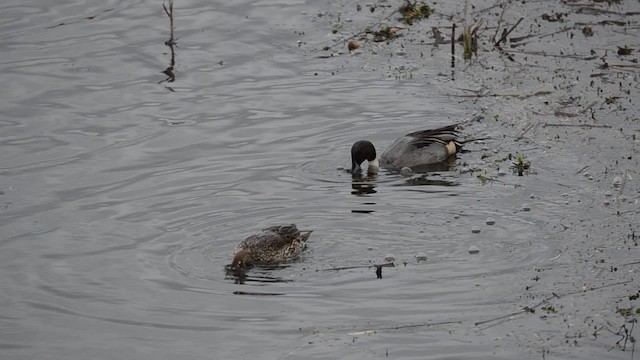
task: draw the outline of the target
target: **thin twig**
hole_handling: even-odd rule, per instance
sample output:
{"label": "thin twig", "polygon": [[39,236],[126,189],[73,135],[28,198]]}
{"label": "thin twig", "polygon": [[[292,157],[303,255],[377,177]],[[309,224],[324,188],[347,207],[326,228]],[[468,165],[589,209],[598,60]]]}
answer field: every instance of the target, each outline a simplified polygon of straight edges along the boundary
{"label": "thin twig", "polygon": [[406,325],[401,325],[384,327],[355,332],[347,333],[351,336],[360,335],[369,335],[380,331],[387,330],[397,330],[410,328],[423,327],[437,326],[442,325],[457,324],[461,324],[461,321],[445,321],[447,322],[426,323]]}
{"label": "thin twig", "polygon": [[165,12],[169,18],[170,22],[170,38],[167,45],[175,45],[174,32],[174,27],[173,6],[173,0],[168,0],[169,8],[163,3],[163,8]]}
{"label": "thin twig", "polygon": [[496,38],[504,15],[507,9],[507,8],[506,4],[502,4],[499,6],[502,6],[502,10],[500,15],[498,19],[498,23],[496,29],[496,31],[493,37],[494,44],[496,42]]}
{"label": "thin twig", "polygon": [[531,129],[533,128],[535,124],[534,123],[530,123],[525,129],[515,140],[517,141],[523,138],[526,133]]}
{"label": "thin twig", "polygon": [[[530,307],[525,307],[520,311],[501,316],[487,320],[481,321],[475,323],[476,326],[490,323],[495,322],[502,320],[511,320],[512,317],[518,315],[525,313],[534,313],[535,309],[555,298],[560,299],[567,296],[573,295],[615,286],[627,284],[632,282],[632,280],[626,280],[628,281],[623,281],[590,288],[586,289],[582,289],[564,294],[565,295],[559,295],[554,293],[536,304]],[[498,324],[494,324],[488,327],[492,327]],[[502,321],[498,323],[505,322]]]}
{"label": "thin twig", "polygon": [[[176,40],[174,37],[174,25],[173,0],[168,0],[168,7],[163,2],[163,8],[170,21],[170,36],[169,40],[165,41],[165,45],[169,47],[171,52],[171,56],[170,63],[169,67],[161,72],[168,76],[166,79],[159,82],[160,83],[166,82],[171,83],[175,81],[175,75],[173,71],[175,66],[175,46],[177,46]],[[173,88],[166,86],[171,91],[173,91]]]}
{"label": "thin twig", "polygon": [[495,46],[499,46],[501,42],[506,40],[507,36],[517,27],[524,18],[522,16],[516,23],[516,24],[511,27],[508,31],[504,32],[503,33],[501,37],[495,44]]}
{"label": "thin twig", "polygon": [[361,268],[383,267],[395,267],[395,264],[392,262],[389,262],[381,264],[363,265],[359,265],[340,267],[336,267],[325,269],[320,269],[323,271],[332,271],[347,270]]}
{"label": "thin twig", "polygon": [[612,128],[612,126],[608,125],[588,124],[572,124],[552,123],[545,123],[544,127],[550,126],[551,127],[578,127],[599,128]]}
{"label": "thin twig", "polygon": [[554,32],[545,34],[536,34],[515,38],[511,38],[510,41],[512,43],[511,46],[513,48],[517,46],[524,45],[528,43],[515,44],[513,43],[518,42],[526,39],[538,37],[539,38],[543,38],[556,35],[557,34],[573,30],[577,27],[573,26],[569,26]]}
{"label": "thin twig", "polygon": [[519,315],[526,312],[524,311],[526,310],[522,310],[520,311],[505,315],[495,318],[487,320],[477,322],[473,325],[477,326],[496,321],[504,319],[508,319],[514,316]]}
{"label": "thin twig", "polygon": [[455,67],[455,33],[456,25],[454,22],[452,26],[451,43],[451,66],[452,68]]}
{"label": "thin twig", "polygon": [[584,166],[579,170],[574,174],[577,175],[581,173],[583,171],[589,167],[589,165],[586,165]]}

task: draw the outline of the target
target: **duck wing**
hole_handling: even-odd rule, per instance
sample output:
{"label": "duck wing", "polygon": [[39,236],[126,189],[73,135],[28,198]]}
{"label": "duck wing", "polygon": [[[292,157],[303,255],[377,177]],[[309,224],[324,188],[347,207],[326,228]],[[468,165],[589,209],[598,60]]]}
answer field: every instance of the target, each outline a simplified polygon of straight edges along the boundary
{"label": "duck wing", "polygon": [[452,141],[455,143],[456,147],[460,147],[461,143],[458,138],[458,132],[457,128],[458,124],[454,124],[438,128],[412,132],[405,136],[411,139],[410,144],[418,148],[425,147],[434,144],[441,144],[446,145]]}
{"label": "duck wing", "polygon": [[297,257],[304,248],[305,244],[312,231],[299,231],[294,223],[293,225],[274,226],[266,228],[256,234],[251,235],[244,239],[236,248],[236,252],[243,250],[247,250],[251,252],[252,260],[257,263],[269,263],[285,261]]}
{"label": "duck wing", "polygon": [[437,163],[441,162],[445,160],[459,149],[462,143],[458,138],[457,124],[437,128],[419,131],[410,133],[394,141],[382,154],[380,160],[380,164],[387,168],[392,168],[412,167]]}
{"label": "duck wing", "polygon": [[253,248],[274,249],[283,248],[293,243],[298,242],[304,243],[309,238],[311,231],[299,231],[294,223],[290,225],[274,226],[263,229],[259,233],[251,235],[246,238],[239,244],[238,248]]}

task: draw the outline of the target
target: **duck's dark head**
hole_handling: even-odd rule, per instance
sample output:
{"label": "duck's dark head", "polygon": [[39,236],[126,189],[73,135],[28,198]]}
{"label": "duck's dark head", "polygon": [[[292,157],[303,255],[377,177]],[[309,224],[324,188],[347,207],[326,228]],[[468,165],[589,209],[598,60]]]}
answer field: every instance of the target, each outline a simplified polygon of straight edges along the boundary
{"label": "duck's dark head", "polygon": [[377,172],[378,165],[376,159],[377,158],[376,151],[374,145],[370,141],[366,140],[360,140],[353,144],[351,150],[352,166],[351,171],[353,175],[358,175],[361,171],[361,165],[366,159],[369,163],[369,172]]}
{"label": "duck's dark head", "polygon": [[252,261],[250,252],[247,250],[241,250],[234,255],[234,258],[230,267],[230,270],[235,271],[240,271],[248,269],[252,267]]}

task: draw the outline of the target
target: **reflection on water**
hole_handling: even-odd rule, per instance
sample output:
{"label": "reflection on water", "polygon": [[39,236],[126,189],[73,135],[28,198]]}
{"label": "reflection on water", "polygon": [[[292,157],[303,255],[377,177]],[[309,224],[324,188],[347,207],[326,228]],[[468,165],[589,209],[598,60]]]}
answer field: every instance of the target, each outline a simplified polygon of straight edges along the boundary
{"label": "reflection on water", "polygon": [[[256,292],[235,291],[232,293],[235,295],[240,295],[259,296],[280,296],[285,295],[287,294],[279,293],[257,292]],[[243,283],[238,283],[241,284]]]}
{"label": "reflection on water", "polygon": [[377,175],[370,175],[366,177],[354,177],[352,183],[352,189],[351,194],[356,195],[367,195],[374,194],[378,191],[375,190],[376,186]]}
{"label": "reflection on water", "polygon": [[278,270],[287,269],[290,265],[288,264],[274,264],[270,265],[255,265],[249,269],[231,269],[230,265],[225,266],[226,275],[225,280],[232,280],[234,284],[257,283],[269,283],[280,282],[285,283],[295,281],[293,280],[275,276]]}
{"label": "reflection on water", "polygon": [[428,185],[437,186],[458,186],[459,184],[458,178],[452,174],[447,176],[440,174],[435,173],[433,174],[420,174],[412,176],[406,179],[404,183],[397,185],[414,186],[430,186]]}

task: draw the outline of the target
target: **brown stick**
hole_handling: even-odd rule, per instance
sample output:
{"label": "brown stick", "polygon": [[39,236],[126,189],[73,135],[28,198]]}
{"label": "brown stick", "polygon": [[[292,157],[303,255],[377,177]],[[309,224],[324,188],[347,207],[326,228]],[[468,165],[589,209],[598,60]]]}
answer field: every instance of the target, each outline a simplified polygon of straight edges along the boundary
{"label": "brown stick", "polygon": [[499,46],[501,42],[505,41],[507,37],[520,23],[524,18],[522,16],[516,23],[516,24],[511,27],[508,31],[504,32],[503,33],[501,37],[495,44],[495,46]]}
{"label": "brown stick", "polygon": [[167,10],[167,6],[163,3],[163,8],[170,20],[170,38],[168,41],[169,44],[171,44],[175,45],[174,34],[174,28],[173,7],[173,0],[168,0],[169,7]]}
{"label": "brown stick", "polygon": [[[175,51],[174,46],[177,45],[176,41],[174,37],[174,28],[173,5],[173,0],[168,0],[168,9],[164,2],[162,7],[169,18],[170,22],[170,39],[164,42],[166,46],[170,47],[171,53],[170,65],[166,69],[161,72],[168,76],[165,80],[158,82],[161,83],[166,82],[170,83],[175,81],[175,75],[173,71],[175,64]],[[173,91],[170,87],[166,87],[170,90]]]}

